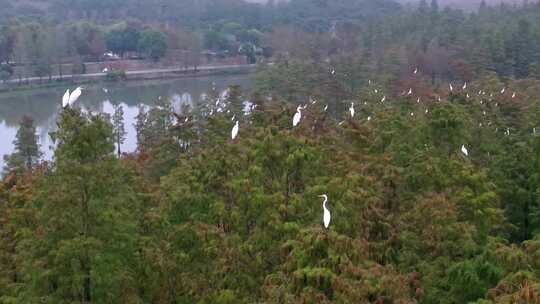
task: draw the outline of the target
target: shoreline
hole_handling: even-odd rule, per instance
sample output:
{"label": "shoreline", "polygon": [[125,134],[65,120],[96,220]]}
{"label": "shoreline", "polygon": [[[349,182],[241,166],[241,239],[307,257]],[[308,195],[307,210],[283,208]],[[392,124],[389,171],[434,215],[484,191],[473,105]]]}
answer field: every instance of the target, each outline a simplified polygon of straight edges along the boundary
{"label": "shoreline", "polygon": [[226,75],[237,75],[248,74],[254,72],[258,66],[256,63],[249,65],[235,65],[213,66],[204,66],[198,67],[197,71],[190,69],[187,70],[182,68],[170,69],[140,70],[126,71],[125,78],[120,80],[107,80],[107,73],[82,74],[74,75],[54,76],[50,81],[48,77],[41,78],[34,77],[27,79],[23,79],[20,84],[18,79],[9,80],[6,84],[0,84],[0,93],[4,93],[49,88],[61,87],[76,84],[115,83],[148,80],[192,78]]}

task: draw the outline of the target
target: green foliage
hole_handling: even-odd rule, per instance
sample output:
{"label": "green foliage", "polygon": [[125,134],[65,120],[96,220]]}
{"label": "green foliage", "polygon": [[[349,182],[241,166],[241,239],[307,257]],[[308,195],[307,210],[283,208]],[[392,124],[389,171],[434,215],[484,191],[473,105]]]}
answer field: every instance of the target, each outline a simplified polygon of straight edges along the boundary
{"label": "green foliage", "polygon": [[109,31],[105,33],[104,39],[108,50],[113,52],[122,56],[127,52],[132,51],[137,51],[139,46],[138,45],[141,35],[140,31],[132,25],[126,24],[121,24],[113,26]]}
{"label": "green foliage", "polygon": [[116,70],[111,70],[107,71],[106,76],[106,80],[109,81],[113,82],[126,80],[127,78],[126,71],[122,70],[114,69]]}
{"label": "green foliage", "polygon": [[6,164],[4,168],[4,174],[9,173],[21,174],[30,169],[37,164],[38,164],[42,155],[39,145],[35,127],[32,118],[25,115],[21,120],[19,129],[17,132],[16,137],[13,143],[15,151],[11,154],[3,157]]}
{"label": "green foliage", "polygon": [[[336,4],[299,0],[278,6],[268,5],[275,18],[286,24],[298,21],[297,28],[276,28],[270,36],[277,63],[260,69],[253,94],[247,94],[238,86],[230,86],[225,97],[213,88],[198,107],[175,114],[169,100],[159,98],[153,107],[140,107],[136,123],[138,150],[117,158],[125,133],[121,106],[112,117],[82,113],[76,109],[64,109],[53,134],[56,148],[52,162],[38,167],[39,151],[31,122],[20,128],[12,164],[24,174],[7,174],[0,184],[0,303],[484,303],[536,303],[540,301],[540,140],[536,133],[540,111],[536,98],[540,84],[529,76],[538,60],[538,6],[483,8],[475,15],[466,15],[460,11],[439,8],[437,1],[422,1],[418,9],[403,10],[390,1],[342,1]],[[106,29],[83,22],[69,26],[77,55],[97,55],[101,44],[88,44],[104,35],[110,49],[118,53],[132,51],[134,40],[148,58],[159,59],[175,36],[147,29],[136,38],[137,27],[120,24]],[[228,19],[243,11],[219,13],[220,3],[211,8],[202,2],[211,21],[204,29],[207,47],[253,56],[263,39],[260,34],[276,21],[250,20],[250,13],[240,23]],[[33,48],[26,58],[40,58],[39,26],[31,23],[21,33],[19,42]],[[328,230],[322,227],[322,193],[328,194],[332,221]],[[298,104],[303,105],[300,125],[290,126]],[[247,116],[242,111],[247,96],[257,107]],[[240,125],[239,136],[234,140],[229,136],[236,119]],[[83,11],[92,10],[87,0],[71,3]],[[391,10],[398,16],[378,23],[375,16],[389,16]],[[102,8],[119,2],[99,1],[94,4]],[[357,112],[353,118],[347,111],[352,104]],[[373,15],[361,8],[374,8]],[[169,8],[180,8],[177,0]],[[0,46],[8,49],[5,37]],[[459,150],[466,145],[468,156]]]}
{"label": "green foliage", "polygon": [[160,58],[164,56],[167,49],[166,37],[162,32],[151,30],[146,30],[141,33],[140,39],[139,37],[137,48],[140,52],[145,54],[149,58],[156,61]]}

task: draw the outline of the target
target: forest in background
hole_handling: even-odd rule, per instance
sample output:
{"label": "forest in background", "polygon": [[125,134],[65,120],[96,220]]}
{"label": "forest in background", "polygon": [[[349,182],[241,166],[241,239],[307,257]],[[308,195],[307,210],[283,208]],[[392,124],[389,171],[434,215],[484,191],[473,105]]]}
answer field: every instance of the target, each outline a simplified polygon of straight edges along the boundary
{"label": "forest in background", "polygon": [[[223,97],[212,87],[196,107],[175,114],[168,100],[161,99],[152,107],[140,107],[136,125],[138,146],[136,153],[120,153],[125,132],[120,105],[113,116],[82,112],[76,105],[62,109],[55,132],[50,134],[56,145],[52,161],[43,161],[31,117],[23,118],[0,185],[0,303],[444,303],[506,304],[540,303],[540,106],[539,51],[540,3],[530,2],[523,6],[483,6],[473,13],[439,8],[436,2],[421,1],[419,7],[385,11],[385,2],[368,2],[382,5],[371,18],[361,18],[362,12],[344,0],[329,9],[313,4],[318,2],[296,0],[287,5],[291,19],[273,23],[271,29],[250,25],[263,33],[263,42],[271,46],[273,65],[261,65],[255,77],[255,86],[250,93],[232,85]],[[322,226],[322,194],[327,194],[332,220],[328,230]],[[297,111],[303,113],[299,125],[293,128],[292,119]],[[239,135],[231,140],[231,130],[238,120]],[[246,111],[244,101],[253,103]]]}

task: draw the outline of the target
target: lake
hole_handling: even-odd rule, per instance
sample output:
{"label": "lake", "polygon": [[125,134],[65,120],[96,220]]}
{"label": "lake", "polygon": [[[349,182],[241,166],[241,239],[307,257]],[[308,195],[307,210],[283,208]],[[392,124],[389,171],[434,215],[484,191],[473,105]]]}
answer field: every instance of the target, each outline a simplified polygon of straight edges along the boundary
{"label": "lake", "polygon": [[[214,83],[218,90],[222,91],[231,85],[240,85],[245,91],[251,88],[251,75],[227,75],[167,80],[136,82],[92,84],[87,86],[77,103],[79,107],[92,111],[113,114],[113,104],[123,104],[125,126],[127,133],[127,138],[121,149],[125,152],[131,152],[135,150],[137,145],[134,125],[139,104],[152,105],[161,97],[170,99],[175,109],[179,109],[181,104],[190,104],[195,105],[199,102],[201,94],[208,92]],[[51,159],[53,153],[49,133],[55,130],[57,118],[61,108],[61,99],[67,87],[59,87],[57,88],[0,93],[0,168],[3,168],[3,156],[13,152],[13,141],[16,134],[19,122],[24,115],[28,115],[32,117],[38,133],[40,147],[45,159]]]}

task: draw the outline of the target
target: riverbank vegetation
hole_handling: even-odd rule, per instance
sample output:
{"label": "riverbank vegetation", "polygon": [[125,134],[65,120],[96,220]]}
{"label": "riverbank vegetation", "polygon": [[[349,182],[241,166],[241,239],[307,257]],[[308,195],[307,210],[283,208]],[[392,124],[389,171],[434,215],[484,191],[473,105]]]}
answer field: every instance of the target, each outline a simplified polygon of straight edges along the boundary
{"label": "riverbank vegetation", "polygon": [[[392,96],[374,81],[361,87],[354,99],[335,102],[327,96],[313,96],[309,103],[306,99],[301,122],[295,129],[290,122],[296,109],[277,90],[270,102],[256,91],[250,98],[256,107],[246,116],[241,103],[247,96],[234,86],[223,100],[210,90],[207,105],[176,115],[165,99],[152,108],[141,108],[137,121],[138,152],[116,156],[120,119],[82,112],[76,108],[62,110],[57,131],[51,135],[57,145],[52,162],[35,163],[36,152],[23,144],[35,133],[29,120],[23,121],[13,160],[0,187],[0,245],[0,300],[5,303],[90,303],[171,303],[302,303],[309,302],[378,303],[382,301],[405,303],[534,303],[538,301],[537,238],[539,139],[536,133],[539,111],[534,94],[540,85],[534,81],[507,83],[507,87],[493,79],[481,79],[452,90],[444,89],[431,92],[433,97]],[[328,193],[332,222],[328,231],[322,227],[321,193]],[[234,117],[240,121],[240,133],[235,140],[229,139]],[[357,113],[353,116],[347,111],[353,101]],[[293,76],[287,69],[281,69],[283,79]],[[274,72],[261,72],[260,77],[266,80]],[[459,149],[464,145],[468,150],[467,156]],[[338,86],[338,81],[319,85]]]}

